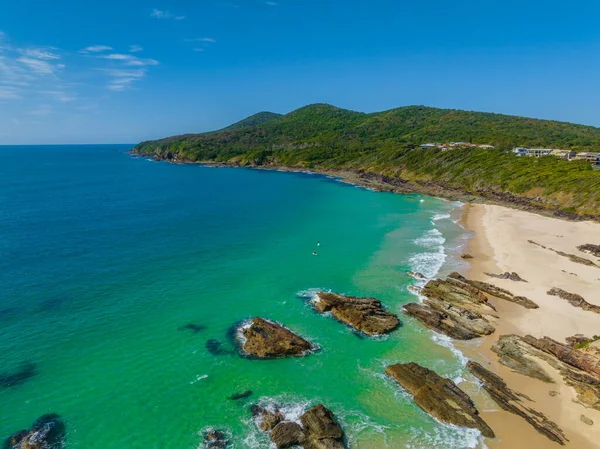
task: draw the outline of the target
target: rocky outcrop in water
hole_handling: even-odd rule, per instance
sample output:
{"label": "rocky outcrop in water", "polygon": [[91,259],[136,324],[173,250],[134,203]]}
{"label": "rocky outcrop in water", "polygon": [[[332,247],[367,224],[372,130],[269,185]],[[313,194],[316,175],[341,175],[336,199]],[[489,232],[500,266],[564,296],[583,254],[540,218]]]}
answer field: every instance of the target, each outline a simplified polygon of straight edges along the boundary
{"label": "rocky outcrop in water", "polygon": [[238,400],[250,397],[253,393],[251,390],[249,390],[239,393],[236,393],[228,397],[230,398],[227,399],[232,400]]}
{"label": "rocky outcrop in water", "polygon": [[413,277],[413,278],[421,280],[426,279],[425,275],[421,274],[423,273],[409,271],[407,274],[409,275],[407,276]]}
{"label": "rocky outcrop in water", "polygon": [[313,345],[290,330],[279,324],[260,318],[253,318],[250,322],[240,327],[239,331],[241,334],[243,341],[242,345],[243,355],[247,355],[262,359],[275,358],[304,356],[308,352],[315,349]]}
{"label": "rocky outcrop in water", "polygon": [[[459,311],[455,308],[456,313],[452,316],[449,314],[435,309],[427,305],[414,303],[410,303],[404,306],[404,310],[406,314],[419,320],[423,324],[429,328],[442,333],[455,339],[462,340],[468,340],[480,337],[484,334],[474,331],[471,327],[460,324],[455,318],[460,312],[470,316],[474,316],[476,320],[478,315],[472,315],[472,312],[463,310]],[[461,320],[468,321],[468,317],[461,317]]]}
{"label": "rocky outcrop in water", "polygon": [[253,407],[253,413],[259,427],[262,431],[269,432],[270,439],[278,449],[288,448],[294,446],[300,446],[306,449],[344,449],[343,439],[344,434],[332,411],[320,404],[305,412],[300,418],[300,422],[287,421],[278,409],[274,412],[258,406]]}
{"label": "rocky outcrop in water", "polygon": [[381,335],[392,331],[400,325],[400,321],[397,316],[389,312],[384,309],[381,302],[373,298],[360,298],[351,296],[347,296],[331,293],[319,292],[313,302],[316,310],[321,313],[330,311],[336,319],[368,335]]}
{"label": "rocky outcrop in water", "polygon": [[28,380],[34,377],[37,373],[37,366],[33,363],[24,363],[15,370],[15,371],[3,374],[0,374],[0,389],[18,386],[24,383]]}
{"label": "rocky outcrop in water", "polygon": [[414,363],[390,365],[386,369],[386,374],[395,380],[412,395],[415,403],[425,411],[438,420],[458,426],[478,429],[485,437],[494,438],[495,436],[492,430],[479,415],[478,411],[468,395],[461,390],[456,384],[449,379],[443,378],[433,371]]}
{"label": "rocky outcrop in water", "polygon": [[595,305],[588,302],[580,295],[568,292],[559,288],[551,288],[546,294],[553,296],[557,296],[567,301],[572,305],[587,311],[589,311],[600,314],[600,306]]}
{"label": "rocky outcrop in water", "polygon": [[14,434],[4,442],[3,449],[61,449],[65,447],[66,426],[58,414],[48,414],[42,416],[33,423],[31,430],[22,430]]}
{"label": "rocky outcrop in water", "polygon": [[585,244],[577,247],[578,250],[582,252],[588,253],[593,255],[596,257],[600,258],[600,245],[589,244]]}
{"label": "rocky outcrop in water", "polygon": [[504,335],[493,345],[492,350],[498,354],[501,363],[522,374],[548,382],[552,382],[552,377],[538,361],[544,361],[557,371],[566,383],[574,388],[578,395],[578,401],[586,406],[600,410],[600,358],[591,353],[582,351],[568,345],[560,343],[547,337],[538,339],[528,335],[524,337],[513,335]]}
{"label": "rocky outcrop in water", "polygon": [[228,439],[225,433],[219,430],[215,429],[211,429],[204,433],[204,441],[206,449],[225,449],[228,445]]}
{"label": "rocky outcrop in water", "polygon": [[516,272],[505,272],[501,274],[485,273],[487,276],[499,279],[506,279],[517,282],[528,282],[520,277]]}
{"label": "rocky outcrop in water", "polygon": [[563,432],[557,425],[541,413],[524,405],[523,400],[527,397],[510,389],[503,380],[502,378],[486,369],[478,363],[473,361],[468,361],[467,367],[471,373],[481,381],[483,387],[494,401],[504,410],[522,417],[540,433],[563,446],[568,441]]}

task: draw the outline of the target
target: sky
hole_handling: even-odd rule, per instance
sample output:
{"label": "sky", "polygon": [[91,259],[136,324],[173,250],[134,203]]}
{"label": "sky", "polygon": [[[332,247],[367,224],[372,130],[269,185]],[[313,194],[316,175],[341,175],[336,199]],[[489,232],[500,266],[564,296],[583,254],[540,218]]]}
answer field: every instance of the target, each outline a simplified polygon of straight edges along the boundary
{"label": "sky", "polygon": [[259,111],[288,112],[310,103],[326,103],[363,112],[374,112],[407,105],[423,105],[520,115],[600,126],[600,2],[584,0],[453,0],[406,1],[402,0],[105,0],[96,3],[77,0],[0,0],[0,144],[131,143],[172,135],[218,129]]}

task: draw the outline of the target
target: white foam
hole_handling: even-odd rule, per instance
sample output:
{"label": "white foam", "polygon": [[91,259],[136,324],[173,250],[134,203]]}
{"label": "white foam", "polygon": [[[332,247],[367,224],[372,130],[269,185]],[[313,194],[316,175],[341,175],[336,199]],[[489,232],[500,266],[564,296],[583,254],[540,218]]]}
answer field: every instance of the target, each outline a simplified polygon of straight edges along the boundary
{"label": "white foam", "polygon": [[451,218],[451,215],[448,213],[443,213],[439,214],[436,214],[432,217],[432,221],[437,221]]}
{"label": "white foam", "polygon": [[195,384],[196,382],[207,378],[209,376],[206,374],[202,375],[197,375],[195,380],[191,381],[190,384]]}
{"label": "white foam", "polygon": [[441,425],[432,432],[426,431],[424,429],[412,427],[411,432],[412,436],[411,440],[406,447],[412,449],[474,449],[476,448],[487,449],[480,431],[476,429],[455,426],[448,424],[437,422]]}

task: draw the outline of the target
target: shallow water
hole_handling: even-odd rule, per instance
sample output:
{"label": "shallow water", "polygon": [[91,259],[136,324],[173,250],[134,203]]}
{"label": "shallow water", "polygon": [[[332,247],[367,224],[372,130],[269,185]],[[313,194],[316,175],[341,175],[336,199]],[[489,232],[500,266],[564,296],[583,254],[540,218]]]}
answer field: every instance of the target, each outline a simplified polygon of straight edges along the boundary
{"label": "shallow water", "polygon": [[[40,415],[56,411],[66,420],[69,448],[109,447],[194,448],[200,446],[202,430],[212,426],[229,430],[234,448],[268,447],[267,438],[256,430],[248,409],[250,403],[276,401],[298,416],[304,408],[322,401],[340,417],[351,448],[444,448],[476,446],[477,434],[437,423],[413,404],[408,395],[381,374],[387,363],[416,361],[455,379],[462,375],[464,362],[447,340],[440,339],[404,315],[402,327],[386,338],[361,339],[331,317],[316,315],[303,298],[316,288],[349,294],[375,296],[398,314],[403,304],[417,299],[406,288],[419,282],[407,276],[408,271],[420,271],[429,276],[453,269],[465,234],[456,223],[457,204],[423,196],[375,193],[320,176],[160,163],[125,155],[128,146],[56,146],[52,147],[0,147],[0,326],[1,375],[13,373],[24,363],[35,363],[35,374],[14,385],[0,388],[0,438],[29,425]],[[302,359],[259,361],[236,356],[227,333],[233,324],[254,315],[277,320],[320,346],[321,350]],[[221,342],[222,354],[213,354],[205,348],[209,339]],[[251,396],[234,402],[227,397],[252,389]],[[199,325],[198,329],[180,329],[188,324]]]}

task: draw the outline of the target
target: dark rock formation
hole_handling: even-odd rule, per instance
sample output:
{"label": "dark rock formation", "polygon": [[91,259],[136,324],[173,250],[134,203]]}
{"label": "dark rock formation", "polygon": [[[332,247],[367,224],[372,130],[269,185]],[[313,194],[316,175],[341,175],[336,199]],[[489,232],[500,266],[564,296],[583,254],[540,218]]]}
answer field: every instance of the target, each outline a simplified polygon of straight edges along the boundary
{"label": "dark rock formation", "polygon": [[400,322],[397,316],[385,310],[380,301],[373,298],[361,298],[330,293],[318,292],[317,298],[314,302],[315,309],[321,313],[331,311],[334,317],[346,324],[369,335],[379,335],[387,333],[398,327]]}
{"label": "dark rock formation", "polygon": [[515,272],[506,272],[501,274],[485,273],[487,276],[500,279],[506,279],[518,282],[527,282],[527,281],[523,279]]}
{"label": "dark rock formation", "polygon": [[228,444],[228,439],[225,433],[216,429],[212,429],[204,433],[204,440],[206,449],[225,449]]}
{"label": "dark rock formation", "polygon": [[588,253],[593,255],[596,257],[600,258],[600,245],[589,244],[585,244],[577,247],[578,250],[582,252]]}
{"label": "dark rock formation", "polygon": [[582,414],[580,417],[580,421],[584,423],[585,424],[590,425],[590,426],[594,424],[593,420],[592,420],[586,416]]}
{"label": "dark rock formation", "polygon": [[410,303],[404,306],[405,313],[419,320],[426,326],[432,329],[459,340],[468,340],[482,336],[465,326],[459,324],[455,321],[447,314],[422,304]]}
{"label": "dark rock formation", "polygon": [[596,264],[588,259],[572,254],[565,253],[552,248],[547,248],[547,247],[536,242],[532,240],[528,240],[528,242],[535,245],[547,250],[554,252],[560,256],[568,258],[570,261],[584,265],[598,267]]}
{"label": "dark rock formation", "polygon": [[596,357],[591,353],[579,350],[546,337],[539,339],[529,336],[521,337],[513,335],[499,337],[499,341],[492,348],[500,357],[500,362],[510,367],[517,372],[546,381],[552,381],[548,374],[536,360],[542,360],[558,371],[566,383],[574,388],[578,395],[578,401],[586,406],[600,410],[600,357]]}
{"label": "dark rock formation", "polygon": [[253,393],[250,389],[246,391],[240,393],[236,393],[228,397],[230,398],[227,399],[232,400],[237,400],[246,398],[250,397]]}
{"label": "dark rock formation", "polygon": [[217,340],[213,339],[211,339],[207,341],[206,346],[207,350],[213,355],[223,355],[230,354],[231,352],[222,348],[222,343]]}
{"label": "dark rock formation", "polygon": [[409,271],[407,274],[411,277],[422,280],[427,278],[422,274],[423,273]]}
{"label": "dark rock formation", "polygon": [[471,280],[467,279],[458,273],[454,272],[449,275],[449,277],[470,285],[478,290],[487,294],[507,301],[516,303],[528,309],[536,309],[540,307],[534,302],[523,296],[515,296],[508,290],[480,281]]}
{"label": "dark rock formation", "polygon": [[198,324],[189,323],[177,329],[180,330],[189,330],[193,332],[193,333],[197,333],[205,329],[207,327],[206,326]]}
{"label": "dark rock formation", "polygon": [[551,288],[546,294],[553,296],[557,296],[567,301],[575,307],[578,307],[584,310],[589,311],[600,314],[600,306],[595,305],[588,302],[580,295],[568,292],[559,288]]}
{"label": "dark rock formation", "polygon": [[279,423],[284,420],[284,416],[276,407],[274,411],[271,411],[257,405],[253,405],[251,409],[252,414],[260,430],[267,432],[273,429]]}
{"label": "dark rock formation", "polygon": [[274,413],[258,406],[251,408],[261,430],[270,432],[270,438],[278,448],[286,448],[299,445],[306,449],[345,449],[343,442],[344,434],[333,413],[321,404],[319,404],[304,413],[300,418],[300,424],[294,422],[286,421],[284,416],[278,410]]}
{"label": "dark rock formation", "polygon": [[263,359],[271,358],[292,357],[304,356],[308,351],[316,349],[314,346],[288,329],[276,323],[259,318],[253,318],[248,324],[241,326],[240,331],[244,339],[242,346],[243,351],[248,355]]}
{"label": "dark rock formation", "polygon": [[467,253],[463,253],[462,255],[461,253],[461,258],[464,259],[472,259],[473,257],[472,255]]}
{"label": "dark rock formation", "polygon": [[278,424],[270,431],[270,438],[277,447],[278,449],[289,448],[289,447],[301,444],[305,439],[305,435],[304,431],[300,425],[294,422],[285,421]]}
{"label": "dark rock formation", "polygon": [[23,363],[18,369],[13,372],[8,373],[4,374],[0,374],[0,389],[18,386],[24,383],[28,380],[34,377],[37,373],[37,366],[33,363]]}
{"label": "dark rock formation", "polygon": [[14,434],[4,442],[3,449],[61,449],[65,447],[65,440],[66,430],[65,425],[59,415],[55,414],[47,414],[36,420],[30,430],[22,430]]}
{"label": "dark rock formation", "polygon": [[441,377],[436,373],[415,363],[390,365],[386,369],[386,374],[394,379],[413,396],[415,403],[425,411],[438,420],[458,426],[473,428],[480,430],[485,437],[491,438],[495,437],[494,433],[479,415],[478,411],[468,395],[455,385],[451,380]]}
{"label": "dark rock formation", "polygon": [[524,405],[522,400],[525,396],[515,392],[508,387],[502,378],[486,369],[478,363],[470,360],[467,364],[469,371],[482,382],[483,387],[494,401],[504,410],[522,417],[540,433],[558,444],[563,445],[568,441],[561,429],[544,415]]}

